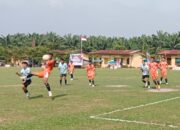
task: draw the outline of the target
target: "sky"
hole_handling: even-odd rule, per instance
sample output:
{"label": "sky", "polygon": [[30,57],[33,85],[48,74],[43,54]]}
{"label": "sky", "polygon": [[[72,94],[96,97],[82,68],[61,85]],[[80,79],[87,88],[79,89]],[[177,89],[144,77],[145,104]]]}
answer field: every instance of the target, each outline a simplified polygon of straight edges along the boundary
{"label": "sky", "polygon": [[139,36],[143,34],[150,35],[155,33],[160,30],[172,33],[180,31],[180,10],[179,6],[180,4],[180,0],[0,0],[0,35],[3,35],[19,33],[39,33],[43,34],[49,32],[54,32],[60,35],[70,34],[87,35],[93,35],[118,36],[131,37],[135,36]]}

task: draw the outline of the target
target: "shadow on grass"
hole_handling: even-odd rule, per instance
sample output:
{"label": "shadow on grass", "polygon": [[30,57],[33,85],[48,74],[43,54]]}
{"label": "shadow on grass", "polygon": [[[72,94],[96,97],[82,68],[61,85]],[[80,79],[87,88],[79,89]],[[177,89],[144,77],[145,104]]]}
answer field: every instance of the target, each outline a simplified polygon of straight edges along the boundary
{"label": "shadow on grass", "polygon": [[33,96],[29,98],[31,99],[38,99],[43,97],[43,95],[36,95],[38,96]]}
{"label": "shadow on grass", "polygon": [[59,95],[53,96],[53,100],[55,100],[56,98],[60,98],[63,97],[68,95],[66,94],[61,94]]}

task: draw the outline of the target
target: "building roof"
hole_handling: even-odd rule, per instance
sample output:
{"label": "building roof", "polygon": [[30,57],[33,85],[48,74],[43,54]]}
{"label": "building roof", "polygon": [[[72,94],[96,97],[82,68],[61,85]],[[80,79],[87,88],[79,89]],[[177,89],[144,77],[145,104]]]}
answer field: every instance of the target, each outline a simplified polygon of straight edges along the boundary
{"label": "building roof", "polygon": [[160,55],[180,55],[180,50],[163,50],[158,53]]}
{"label": "building roof", "polygon": [[138,50],[100,50],[98,51],[97,51],[89,53],[89,54],[94,55],[131,55],[142,51]]}
{"label": "building roof", "polygon": [[[58,53],[60,55],[66,55],[76,53],[81,53],[81,51],[77,50],[52,50],[52,52]],[[86,52],[82,52],[85,54],[86,54]]]}
{"label": "building roof", "polygon": [[59,53],[57,54],[64,55],[69,54],[69,51],[63,50],[54,50],[51,52]]}

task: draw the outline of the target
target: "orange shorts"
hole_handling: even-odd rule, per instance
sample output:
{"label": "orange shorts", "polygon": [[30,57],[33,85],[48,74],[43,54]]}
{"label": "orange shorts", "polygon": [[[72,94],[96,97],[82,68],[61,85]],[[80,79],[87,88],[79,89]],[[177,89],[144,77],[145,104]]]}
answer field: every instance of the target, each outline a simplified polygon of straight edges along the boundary
{"label": "orange shorts", "polygon": [[163,77],[167,77],[167,70],[161,70],[161,76]]}
{"label": "orange shorts", "polygon": [[87,76],[89,80],[91,80],[95,78],[95,75],[93,74],[88,74]]}
{"label": "orange shorts", "polygon": [[50,72],[46,71],[44,71],[36,73],[36,75],[40,78],[49,78]]}

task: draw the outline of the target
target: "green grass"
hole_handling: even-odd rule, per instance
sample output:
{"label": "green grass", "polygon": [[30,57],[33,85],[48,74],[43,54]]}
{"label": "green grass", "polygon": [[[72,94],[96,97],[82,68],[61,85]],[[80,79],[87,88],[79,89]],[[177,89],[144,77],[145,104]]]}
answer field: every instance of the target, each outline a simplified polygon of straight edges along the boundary
{"label": "green grass", "polygon": [[[103,69],[97,69],[96,82],[97,86],[94,88],[89,87],[88,84],[85,70],[76,70],[74,81],[69,81],[69,85],[60,87],[59,83],[58,70],[54,69],[50,79],[50,83],[52,87],[52,91],[55,98],[52,102],[48,97],[47,91],[43,85],[41,79],[33,78],[33,83],[29,89],[32,97],[30,100],[26,99],[21,89],[21,83],[18,77],[15,76],[15,72],[19,70],[18,68],[0,68],[1,75],[0,76],[0,130],[170,130],[175,128],[172,128],[146,125],[100,120],[90,119],[89,116],[100,114],[105,112],[109,112],[114,110],[158,101],[174,97],[180,96],[180,92],[158,93],[152,93],[143,88],[143,84],[141,82],[141,76],[138,70],[132,69],[111,70]],[[114,113],[110,115],[102,116],[109,118],[124,119],[158,123],[163,124],[172,124],[180,127],[180,99],[162,103],[146,107],[139,108],[127,111]],[[164,87],[175,88],[180,90],[180,72],[176,71],[169,71],[169,85]],[[128,85],[128,87],[121,88],[115,87],[107,87],[111,85]],[[33,71],[37,71],[39,69],[33,69]]]}

